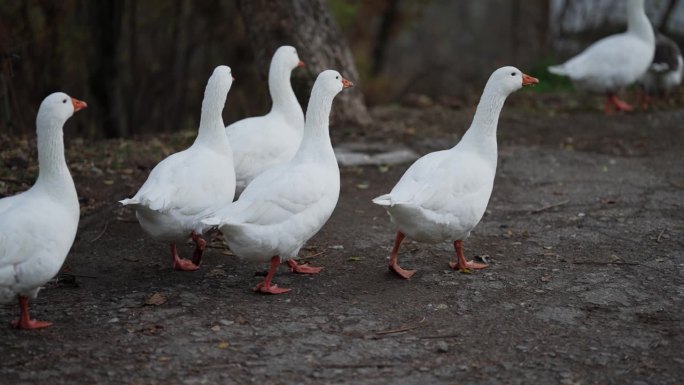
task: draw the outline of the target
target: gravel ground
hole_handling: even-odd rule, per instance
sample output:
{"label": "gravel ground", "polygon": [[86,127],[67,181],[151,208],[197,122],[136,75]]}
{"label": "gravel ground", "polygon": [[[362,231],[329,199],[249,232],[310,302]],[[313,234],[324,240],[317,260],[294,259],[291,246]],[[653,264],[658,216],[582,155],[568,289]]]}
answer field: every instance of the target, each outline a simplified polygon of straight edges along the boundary
{"label": "gravel ground", "polygon": [[[75,175],[85,209],[77,239],[58,280],[51,281],[32,304],[33,317],[54,321],[53,327],[35,332],[0,328],[0,383],[5,384],[245,384],[435,384],[442,383],[525,384],[680,384],[684,382],[684,225],[683,108],[605,117],[596,111],[533,108],[521,99],[506,106],[499,125],[499,166],[493,195],[483,220],[464,245],[468,257],[480,256],[492,262],[490,268],[468,274],[450,271],[447,262],[454,257],[450,244],[429,245],[406,241],[398,258],[403,267],[419,270],[409,282],[388,273],[386,265],[394,231],[384,211],[369,200],[389,191],[408,165],[343,168],[341,198],[332,218],[301,254],[324,272],[316,276],[293,275],[283,267],[274,282],[293,291],[279,296],[257,295],[251,290],[267,266],[235,259],[214,233],[202,267],[194,273],[172,271],[167,246],[145,238],[132,213],[112,203],[135,191],[156,159],[132,156],[118,167],[126,173]],[[421,154],[453,145],[467,126],[473,110],[415,109],[386,107],[373,110],[377,124],[363,131],[334,131],[334,143],[355,141],[400,143]],[[15,303],[0,307],[0,319],[5,324],[19,313]],[[96,146],[121,148],[123,142],[101,142]],[[181,248],[186,255],[192,250],[190,243]]]}

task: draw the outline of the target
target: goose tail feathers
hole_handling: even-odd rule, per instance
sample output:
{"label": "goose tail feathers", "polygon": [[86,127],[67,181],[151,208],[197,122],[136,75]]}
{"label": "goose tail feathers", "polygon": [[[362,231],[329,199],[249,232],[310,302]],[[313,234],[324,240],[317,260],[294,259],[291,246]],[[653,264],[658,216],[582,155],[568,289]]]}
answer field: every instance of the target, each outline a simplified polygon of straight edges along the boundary
{"label": "goose tail feathers", "polygon": [[384,194],[373,199],[372,201],[373,203],[383,207],[392,206],[392,202],[391,195],[389,194]]}
{"label": "goose tail feathers", "polygon": [[553,74],[563,76],[567,76],[568,74],[567,70],[564,65],[557,65],[553,66],[548,66],[548,71]]}

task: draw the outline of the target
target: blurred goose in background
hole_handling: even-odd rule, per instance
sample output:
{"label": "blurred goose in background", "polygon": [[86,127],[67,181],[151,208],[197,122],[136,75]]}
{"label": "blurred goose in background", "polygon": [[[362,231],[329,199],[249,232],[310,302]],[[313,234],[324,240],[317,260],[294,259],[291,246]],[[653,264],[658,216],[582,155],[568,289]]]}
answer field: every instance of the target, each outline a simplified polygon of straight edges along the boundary
{"label": "blurred goose in background", "polygon": [[283,163],[291,159],[297,150],[302,138],[304,126],[304,114],[292,88],[290,80],[292,70],[305,64],[300,60],[294,47],[282,46],[276,50],[270,65],[268,82],[272,105],[271,111],[263,116],[247,118],[236,122],[226,127],[226,133],[233,148],[236,179],[236,194],[240,194],[244,189],[258,174],[275,165]]}
{"label": "blurred goose in background", "polygon": [[462,243],[482,218],[491,195],[497,164],[497,148],[496,133],[500,112],[508,95],[524,86],[538,83],[537,79],[523,73],[515,67],[504,67],[494,71],[486,84],[471,125],[459,143],[451,149],[431,153],[424,156],[411,165],[390,193],[373,199],[374,203],[384,207],[398,229],[388,268],[408,280],[416,271],[402,269],[397,262],[398,252],[403,239],[407,236],[417,241],[431,243],[453,241],[457,260],[448,264],[455,270],[484,269],[487,265],[465,260]]}
{"label": "blurred goose in background", "polygon": [[684,69],[684,62],[680,48],[675,41],[660,33],[656,33],[656,45],[654,58],[649,68],[638,81],[644,90],[642,104],[648,104],[648,97],[655,95],[662,98],[666,97],[671,90],[679,86],[682,81],[682,76]]}
{"label": "blurred goose in background", "polygon": [[[222,113],[233,79],[230,68],[226,66],[218,66],[213,72],[206,87],[202,107],[200,123],[197,137],[192,146],[183,151],[170,155],[154,167],[146,181],[134,197],[120,201],[121,204],[132,206],[135,210],[137,218],[143,230],[153,238],[170,243],[174,270],[195,271],[200,264],[206,243],[201,236],[200,220],[232,201],[235,193],[235,178],[231,147],[225,134]],[[196,246],[192,261],[180,258],[177,252],[176,243],[184,241],[191,237]]]}
{"label": "blurred goose in background", "polygon": [[232,251],[240,257],[263,262],[270,261],[270,267],[266,278],[253,289],[263,293],[278,294],[287,292],[291,289],[280,288],[271,282],[280,263],[286,261],[294,273],[317,274],[321,269],[299,264],[291,259],[296,257],[301,247],[322,228],[332,213],[337,203],[340,189],[340,176],[338,166],[329,136],[329,117],[334,97],[344,88],[351,87],[352,83],[342,77],[337,71],[327,70],[319,74],[313,86],[306,115],[303,139],[294,157],[285,163],[273,167],[258,175],[245,189],[238,200],[217,212],[215,216],[202,221],[206,225],[219,227]]}
{"label": "blurred goose in background", "polygon": [[28,300],[36,297],[40,287],[56,275],[63,263],[75,239],[80,214],[78,198],[74,183],[65,160],[63,138],[63,124],[76,112],[88,106],[85,102],[72,98],[65,93],[57,92],[46,97],[40,106],[36,120],[39,174],[35,184],[28,190],[17,195],[0,199],[0,303],[5,303],[18,297],[21,309],[20,319],[12,322],[13,327],[24,329],[44,328],[51,325],[50,322],[33,320],[29,317]]}
{"label": "blurred goose in background", "polygon": [[578,55],[559,65],[548,67],[550,73],[569,77],[577,87],[591,91],[605,93],[607,98],[604,109],[606,114],[610,113],[613,106],[617,111],[630,111],[634,108],[618,98],[617,93],[621,89],[630,85],[646,72],[652,61],[655,50],[655,38],[653,29],[644,10],[644,0],[627,0],[627,32],[608,36],[594,43]]}

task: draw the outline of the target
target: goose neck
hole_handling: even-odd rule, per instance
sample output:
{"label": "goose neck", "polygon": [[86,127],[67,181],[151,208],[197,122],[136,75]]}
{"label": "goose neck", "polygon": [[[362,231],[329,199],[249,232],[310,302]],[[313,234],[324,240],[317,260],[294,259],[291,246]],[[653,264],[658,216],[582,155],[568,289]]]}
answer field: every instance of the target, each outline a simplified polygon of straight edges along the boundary
{"label": "goose neck", "polygon": [[69,182],[73,186],[71,176],[66,163],[63,138],[63,126],[65,121],[61,118],[48,113],[39,113],[36,123],[37,129],[37,143],[39,167],[39,174],[37,184],[49,184],[55,187]]}
{"label": "goose neck", "polygon": [[282,65],[272,65],[269,70],[269,92],[273,103],[271,111],[282,114],[289,123],[296,127],[303,127],[304,121],[304,115],[292,87],[290,78],[292,70]]}
{"label": "goose neck", "polygon": [[630,0],[627,5],[628,32],[637,36],[649,42],[655,42],[655,35],[653,29],[644,9],[644,0]]}
{"label": "goose neck", "polygon": [[496,143],[496,135],[498,122],[500,114],[507,97],[489,87],[486,87],[478,104],[473,120],[469,129],[464,136],[464,140],[471,137],[478,142],[485,140],[494,140]]}
{"label": "goose neck", "polygon": [[219,89],[214,83],[207,86],[202,104],[199,128],[197,137],[195,141],[196,144],[201,143],[202,145],[219,148],[226,146],[228,142],[225,133],[225,127],[223,122],[222,113],[227,97],[227,91]]}
{"label": "goose neck", "polygon": [[329,154],[333,152],[329,134],[329,118],[333,100],[335,95],[318,88],[314,86],[312,91],[307,109],[302,141],[295,158],[299,159],[311,157],[311,156],[318,157],[322,154]]}

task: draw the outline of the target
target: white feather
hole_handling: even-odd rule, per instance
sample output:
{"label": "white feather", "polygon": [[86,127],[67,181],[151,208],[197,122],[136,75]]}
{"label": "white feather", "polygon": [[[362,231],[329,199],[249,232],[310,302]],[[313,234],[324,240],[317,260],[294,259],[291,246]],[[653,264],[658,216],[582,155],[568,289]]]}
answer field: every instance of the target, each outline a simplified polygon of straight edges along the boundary
{"label": "white feather", "polygon": [[236,178],[236,191],[239,195],[245,188],[257,175],[270,168],[288,161],[293,157],[297,150],[302,138],[304,126],[304,115],[290,84],[290,75],[293,69],[297,67],[300,62],[295,48],[290,46],[283,46],[276,51],[271,62],[269,73],[269,90],[271,94],[273,103],[271,111],[263,116],[247,118],[234,123],[226,128],[226,133],[233,147]]}

